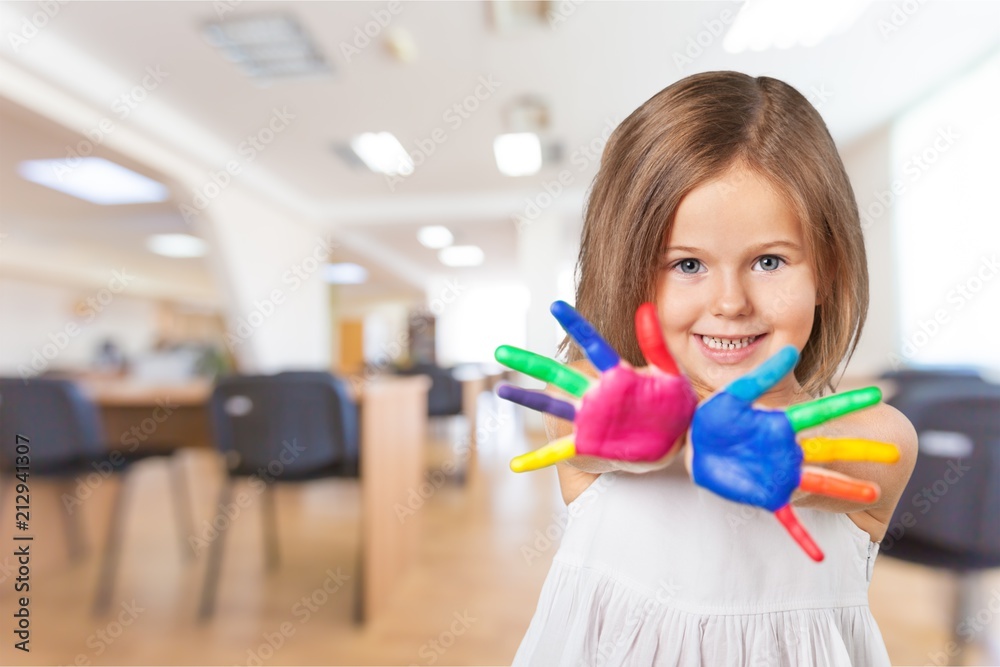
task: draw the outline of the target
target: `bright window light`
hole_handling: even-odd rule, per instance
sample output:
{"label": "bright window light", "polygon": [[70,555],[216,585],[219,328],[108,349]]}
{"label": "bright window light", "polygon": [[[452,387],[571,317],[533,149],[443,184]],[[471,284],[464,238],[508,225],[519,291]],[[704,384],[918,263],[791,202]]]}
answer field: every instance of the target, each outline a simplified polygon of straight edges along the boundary
{"label": "bright window light", "polygon": [[368,271],[363,267],[355,263],[336,263],[325,265],[323,271],[324,280],[328,283],[345,285],[354,284],[361,284],[366,282],[368,278]]}
{"label": "bright window light", "polygon": [[439,251],[438,257],[442,264],[451,267],[468,267],[479,266],[484,260],[484,255],[483,251],[480,247],[473,245],[467,245],[465,246],[450,246]]}
{"label": "bright window light", "polygon": [[542,163],[541,144],[538,135],[528,132],[499,135],[494,139],[494,153],[498,169],[506,176],[517,176],[530,175],[536,173],[541,169]]}
{"label": "bright window light", "polygon": [[862,192],[862,224],[877,226],[892,223],[894,239],[899,331],[897,354],[890,358],[890,366],[939,364],[972,366],[1000,371],[1000,346],[991,343],[1000,327],[1000,229],[996,214],[996,156],[1000,154],[1000,129],[996,122],[996,111],[1000,106],[1000,53],[902,115],[891,130],[891,189],[876,193]]}
{"label": "bright window light", "polygon": [[353,138],[351,142],[351,148],[372,172],[388,175],[408,175],[413,173],[414,165],[412,160],[395,136],[387,131],[376,133],[365,133]]}
{"label": "bright window light", "polygon": [[110,205],[163,202],[169,198],[169,192],[165,185],[103,158],[87,157],[72,165],[61,159],[47,159],[23,161],[18,166],[18,173],[27,180],[95,204]]}
{"label": "bright window light", "polygon": [[427,248],[436,249],[440,249],[449,246],[453,243],[454,239],[452,234],[448,228],[443,226],[424,226],[418,232],[417,236],[420,243]]}
{"label": "bright window light", "polygon": [[762,51],[771,48],[786,49],[798,45],[813,47],[828,37],[843,31],[850,27],[867,8],[872,0],[840,0],[836,2],[803,2],[799,0],[747,0],[743,5],[732,26],[723,39],[723,49],[730,53],[739,53],[747,50]]}
{"label": "bright window light", "polygon": [[153,253],[169,257],[180,258],[202,257],[205,253],[206,245],[202,239],[186,234],[161,234],[148,237],[147,246]]}

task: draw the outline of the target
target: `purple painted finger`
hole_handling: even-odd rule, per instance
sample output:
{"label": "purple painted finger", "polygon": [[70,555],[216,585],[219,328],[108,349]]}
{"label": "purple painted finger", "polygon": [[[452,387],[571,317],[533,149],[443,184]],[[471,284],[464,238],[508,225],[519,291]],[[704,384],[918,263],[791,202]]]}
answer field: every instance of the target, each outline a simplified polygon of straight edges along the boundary
{"label": "purple painted finger", "polygon": [[575,418],[575,407],[568,402],[550,396],[541,392],[533,391],[510,385],[501,385],[497,391],[498,396],[502,398],[535,410],[541,411],[572,422]]}

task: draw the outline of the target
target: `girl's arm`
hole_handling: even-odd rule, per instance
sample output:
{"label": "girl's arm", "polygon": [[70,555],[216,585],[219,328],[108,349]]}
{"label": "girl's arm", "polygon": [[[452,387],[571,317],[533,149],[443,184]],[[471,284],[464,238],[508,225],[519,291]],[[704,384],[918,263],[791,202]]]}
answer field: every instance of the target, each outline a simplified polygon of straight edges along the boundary
{"label": "girl's arm", "polygon": [[792,503],[796,506],[850,514],[858,525],[879,539],[884,535],[893,512],[911,475],[917,457],[917,434],[908,419],[896,409],[884,403],[880,403],[867,409],[852,413],[800,433],[800,438],[820,436],[858,438],[893,443],[900,451],[900,460],[892,464],[861,462],[835,462],[818,466],[828,471],[877,483],[882,491],[879,499],[870,506],[797,491],[793,496]]}

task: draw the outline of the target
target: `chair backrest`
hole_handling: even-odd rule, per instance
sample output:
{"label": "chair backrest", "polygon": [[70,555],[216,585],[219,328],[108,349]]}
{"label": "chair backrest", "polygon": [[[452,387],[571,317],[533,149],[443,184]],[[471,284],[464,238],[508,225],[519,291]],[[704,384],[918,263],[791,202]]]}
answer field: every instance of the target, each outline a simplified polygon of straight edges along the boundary
{"label": "chair backrest", "polygon": [[1000,557],[1000,461],[1000,385],[970,383],[967,379],[953,378],[924,384],[888,401],[909,418],[918,434],[919,450],[913,474],[894,513],[890,526],[904,526],[907,530],[900,540],[910,537],[955,553]]}
{"label": "chair backrest", "polygon": [[0,457],[6,470],[15,462],[17,434],[30,439],[30,459],[32,472],[42,473],[81,458],[98,458],[108,451],[97,409],[82,393],[78,386],[70,380],[37,378],[26,379],[12,378],[0,378]]}
{"label": "chair backrest", "polygon": [[[359,445],[357,408],[342,380],[326,372],[297,371],[268,376],[233,376],[221,379],[214,389],[211,400],[212,420],[218,448],[224,452],[234,452],[238,455],[240,468],[248,471],[271,466],[271,476],[304,474],[327,466],[358,461]],[[278,468],[282,471],[276,475],[273,471]]]}

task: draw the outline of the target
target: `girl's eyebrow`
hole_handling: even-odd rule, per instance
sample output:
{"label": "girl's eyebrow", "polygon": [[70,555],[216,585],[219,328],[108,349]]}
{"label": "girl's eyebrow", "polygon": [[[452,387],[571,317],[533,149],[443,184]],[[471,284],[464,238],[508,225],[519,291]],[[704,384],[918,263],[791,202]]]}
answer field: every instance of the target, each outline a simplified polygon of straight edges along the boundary
{"label": "girl's eyebrow", "polygon": [[[783,246],[795,250],[802,250],[799,245],[787,240],[778,240],[767,242],[751,248],[751,252],[759,252],[766,249],[779,246]],[[666,249],[666,252],[673,251],[679,251],[695,253],[703,252],[701,249],[687,246],[671,246]]]}

